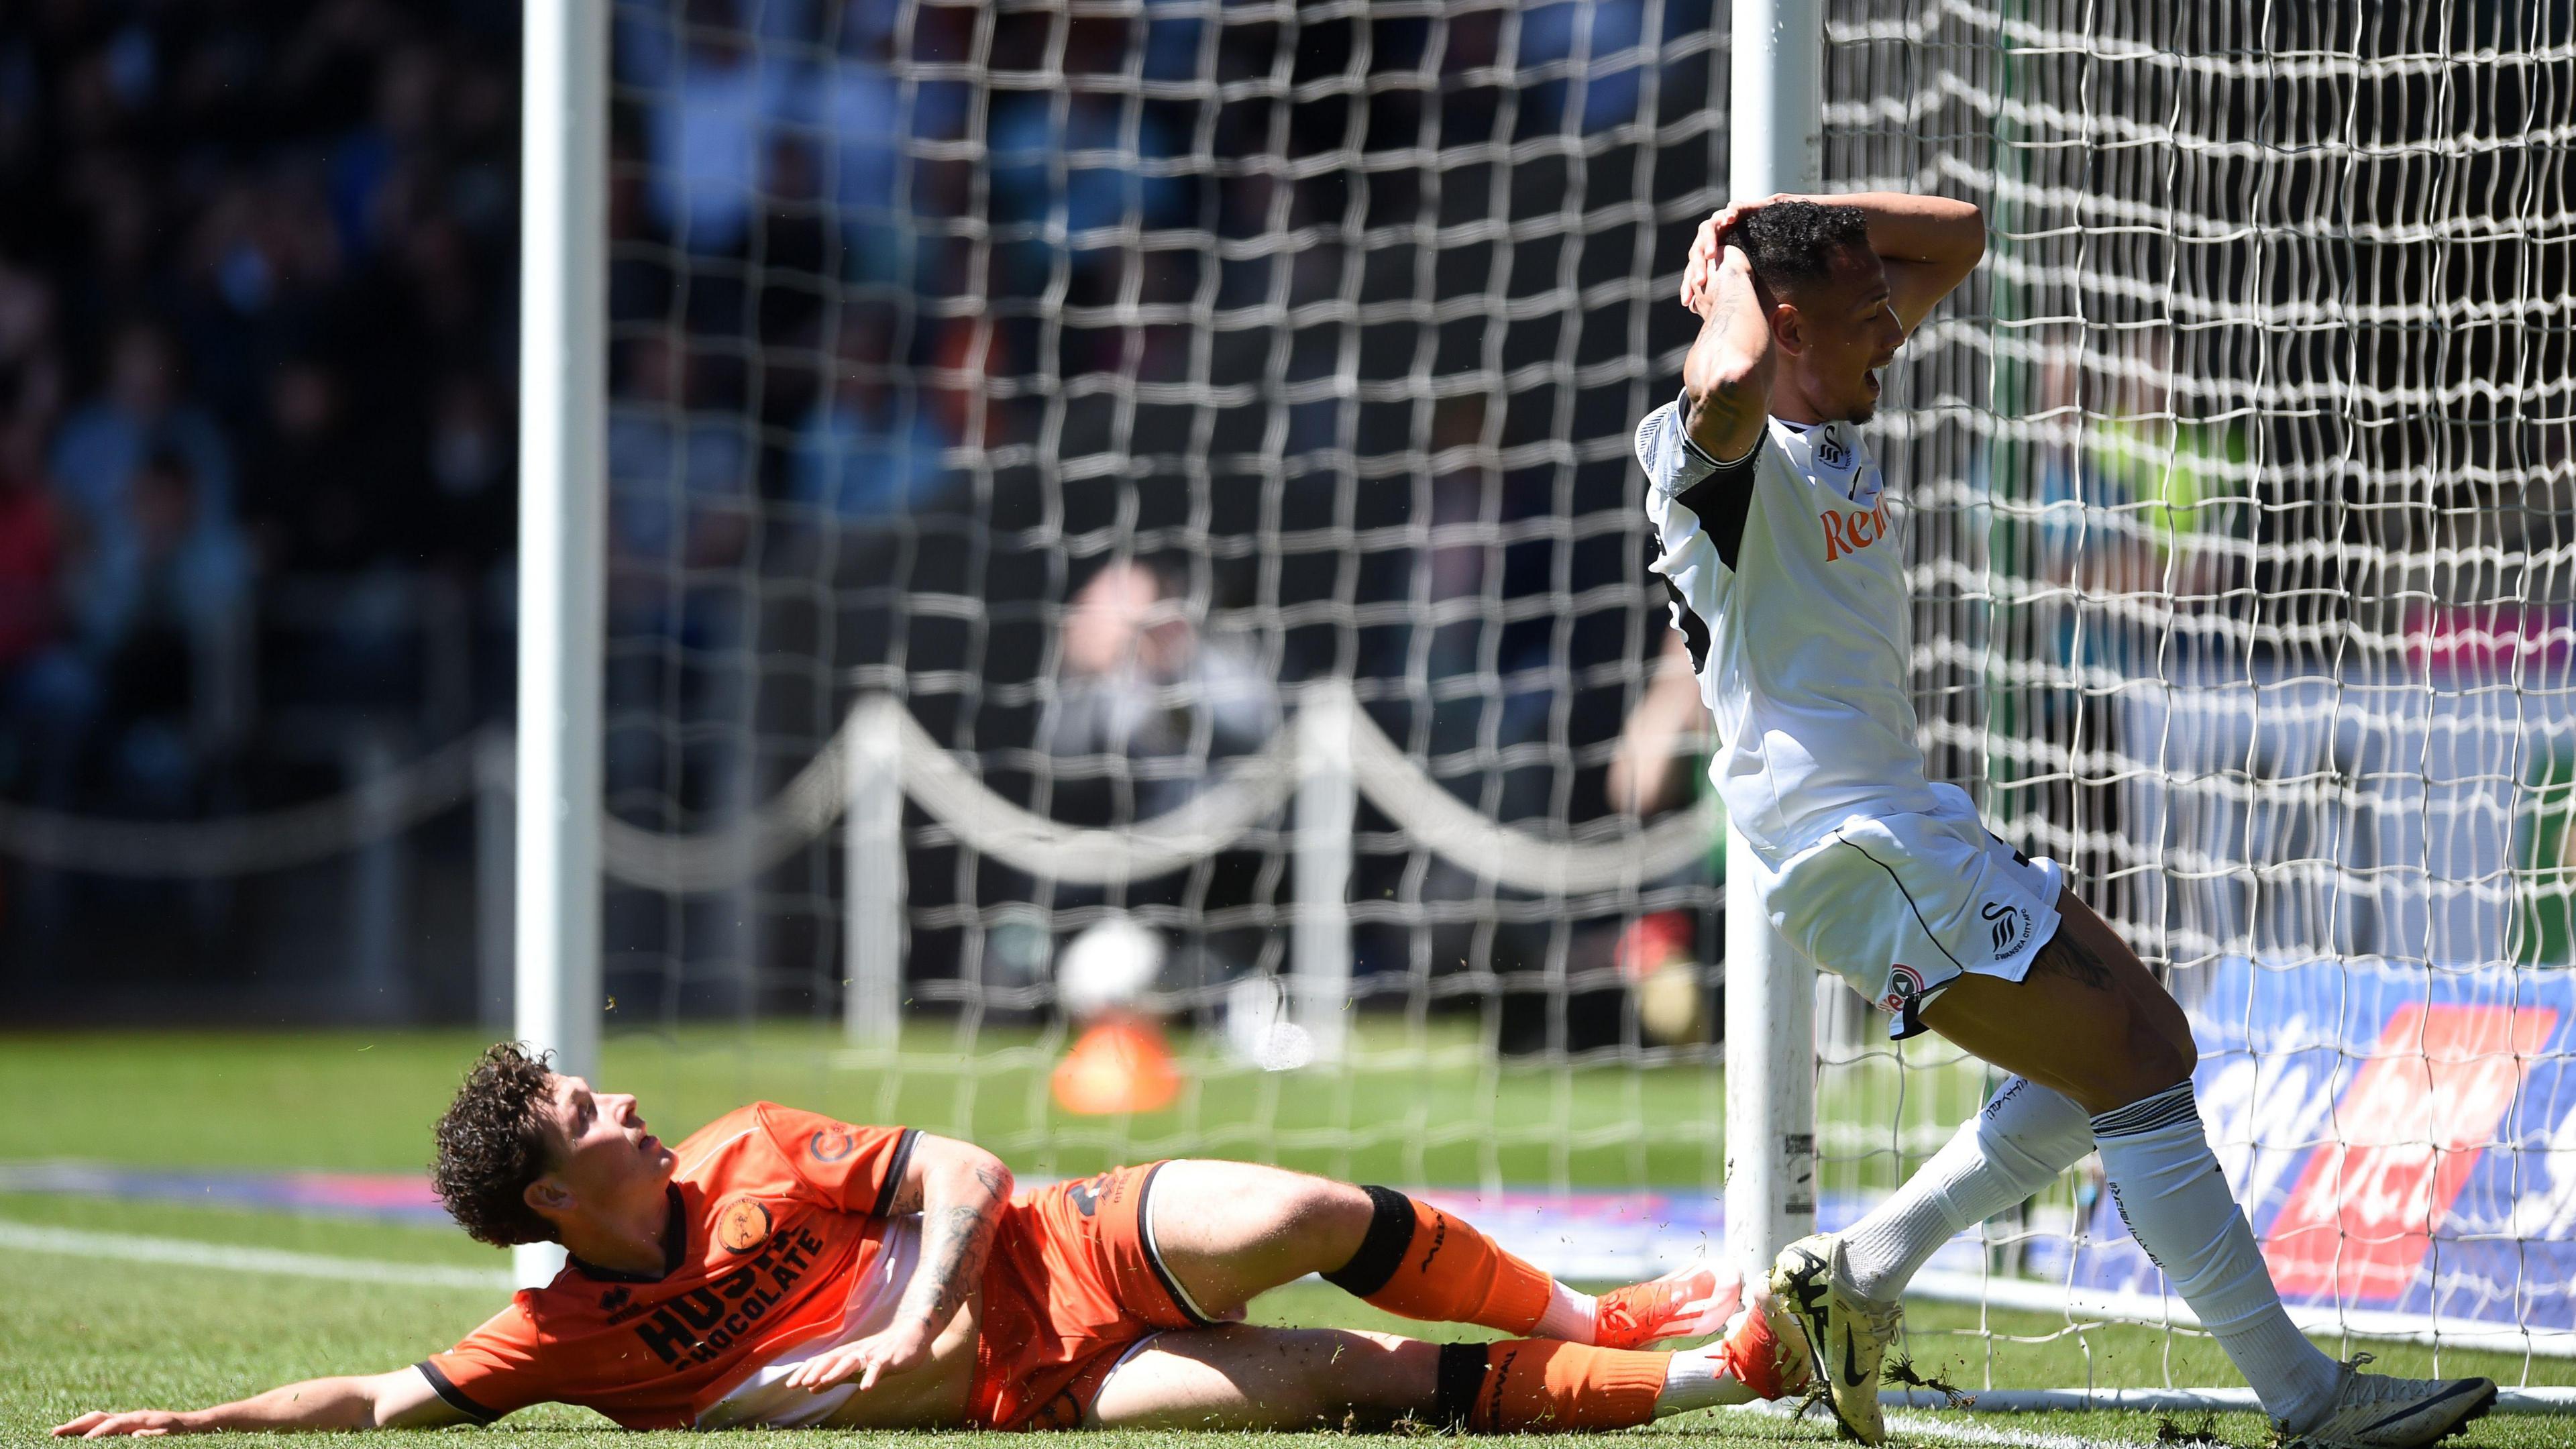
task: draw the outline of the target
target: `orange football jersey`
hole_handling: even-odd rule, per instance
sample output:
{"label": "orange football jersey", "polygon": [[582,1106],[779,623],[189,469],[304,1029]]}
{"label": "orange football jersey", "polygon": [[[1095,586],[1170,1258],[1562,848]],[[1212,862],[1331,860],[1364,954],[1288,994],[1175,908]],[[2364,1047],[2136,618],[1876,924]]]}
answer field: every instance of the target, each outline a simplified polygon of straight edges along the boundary
{"label": "orange football jersey", "polygon": [[547,1287],[519,1291],[510,1305],[455,1346],[418,1365],[443,1400],[475,1421],[488,1422],[529,1404],[554,1401],[592,1407],[628,1429],[687,1428],[769,1361],[840,1330],[884,1245],[889,1216],[916,1131],[854,1125],[761,1102],[712,1122],[676,1148],[665,1270],[656,1277],[618,1273],[573,1260]]}

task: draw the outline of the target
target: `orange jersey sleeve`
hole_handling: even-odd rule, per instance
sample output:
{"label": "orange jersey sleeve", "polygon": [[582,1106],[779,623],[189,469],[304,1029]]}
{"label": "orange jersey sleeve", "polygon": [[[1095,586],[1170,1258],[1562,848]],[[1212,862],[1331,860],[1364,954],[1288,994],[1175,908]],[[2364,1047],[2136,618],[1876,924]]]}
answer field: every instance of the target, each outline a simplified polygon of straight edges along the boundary
{"label": "orange jersey sleeve", "polygon": [[821,1195],[826,1205],[879,1218],[891,1215],[918,1133],[917,1129],[852,1125],[816,1114],[762,1102],[749,1109],[755,1123],[802,1184]]}
{"label": "orange jersey sleeve", "polygon": [[478,1424],[488,1424],[520,1408],[559,1397],[539,1353],[539,1334],[521,1295],[447,1352],[433,1355],[417,1365],[441,1400]]}

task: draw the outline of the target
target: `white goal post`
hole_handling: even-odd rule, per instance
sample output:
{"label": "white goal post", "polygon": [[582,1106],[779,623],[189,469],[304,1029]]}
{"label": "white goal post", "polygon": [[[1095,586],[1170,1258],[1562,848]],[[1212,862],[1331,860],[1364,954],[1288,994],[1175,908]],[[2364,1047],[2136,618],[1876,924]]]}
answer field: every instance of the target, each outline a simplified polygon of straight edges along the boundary
{"label": "white goal post", "polygon": [[[553,1054],[558,1070],[591,1076],[597,1072],[601,1024],[599,825],[605,502],[608,0],[528,0],[524,13],[521,222],[519,645],[515,861],[515,1036]],[[514,1249],[513,1273],[524,1285],[542,1285],[562,1266],[561,1248],[539,1243]]]}
{"label": "white goal post", "polygon": [[[1782,948],[1753,885],[1749,847],[1731,823],[1726,834],[1726,880],[1727,1251],[1746,1274],[1766,1273],[1782,1247],[1816,1230],[1817,1216],[1814,1055],[1816,972]],[[1744,201],[1814,190],[1821,182],[1824,8],[1801,0],[1734,0],[1733,25],[1729,200]]]}

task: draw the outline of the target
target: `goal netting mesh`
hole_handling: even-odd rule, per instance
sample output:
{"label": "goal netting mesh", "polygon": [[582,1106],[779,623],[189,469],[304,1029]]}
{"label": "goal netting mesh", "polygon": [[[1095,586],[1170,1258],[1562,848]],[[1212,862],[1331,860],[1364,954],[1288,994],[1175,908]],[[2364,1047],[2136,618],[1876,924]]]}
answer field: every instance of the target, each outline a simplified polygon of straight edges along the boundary
{"label": "goal netting mesh", "polygon": [[[1911,517],[1919,706],[1934,773],[1966,785],[2007,840],[2055,857],[2187,1004],[2202,1046],[2201,1109],[2285,1294],[2310,1327],[2569,1353],[2576,1170],[2567,822],[2576,755],[2570,687],[2569,233],[2571,26],[2565,7],[2346,4],[1837,4],[1829,14],[1825,173],[1835,187],[1931,190],[1980,202],[1991,228],[1986,265],[1909,345],[1874,440]],[[1986,1274],[2072,1282],[2104,1312],[2180,1313],[2091,1180],[2080,1174],[1943,1270],[1987,1298]],[[1827,1051],[1820,1108],[1825,1197],[1936,1144],[1846,1107],[1943,1069],[1940,1049]]]}
{"label": "goal netting mesh", "polygon": [[[611,1029],[679,1043],[690,1074],[977,1138],[1038,1175],[1193,1151],[1483,1194],[1565,1270],[1615,1276],[1712,1243],[1722,1180],[1717,870],[1692,717],[1653,729],[1665,600],[1649,574],[1630,431],[1673,387],[1693,322],[1671,299],[1689,232],[1725,196],[1727,14],[1700,0],[1538,5],[639,1],[618,6],[613,97],[606,939]],[[2569,688],[2568,18],[2562,6],[1834,2],[1828,18],[1826,185],[1941,191],[1987,208],[1988,262],[1909,344],[1872,435],[1908,518],[1924,748],[2010,841],[2058,858],[2188,1004],[2205,1043],[2204,1111],[2290,1296],[2325,1324],[2565,1347],[2576,1262],[2576,1075],[2567,1075],[2576,726]],[[1974,1109],[1988,1077],[1925,1038],[1898,1052],[1843,992],[1819,1016],[1819,1184],[1825,1221],[1851,1216]],[[2183,1322],[2083,1172],[1939,1259],[1927,1282],[1977,1302]]]}

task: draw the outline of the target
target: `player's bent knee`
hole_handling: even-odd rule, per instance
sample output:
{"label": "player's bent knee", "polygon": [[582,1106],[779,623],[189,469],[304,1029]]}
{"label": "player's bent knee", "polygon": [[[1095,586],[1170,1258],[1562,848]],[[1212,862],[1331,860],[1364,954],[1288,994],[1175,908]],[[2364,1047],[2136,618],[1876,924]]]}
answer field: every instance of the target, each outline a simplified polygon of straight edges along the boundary
{"label": "player's bent knee", "polygon": [[1345,1261],[1367,1231],[1374,1205],[1361,1189],[1319,1177],[1272,1167],[1207,1159],[1179,1159],[1168,1164],[1158,1179],[1155,1226],[1159,1246],[1178,1254],[1288,1254],[1299,1260],[1295,1272],[1320,1271]]}
{"label": "player's bent knee", "polygon": [[2198,1065],[2198,1049],[2187,1028],[2177,1031],[2162,1022],[2134,1022],[2131,1037],[2140,1083],[2139,1097],[2150,1095],[2189,1080]]}
{"label": "player's bent knee", "polygon": [[1295,1217],[1297,1230],[1321,1250],[1343,1252],[1345,1259],[1367,1233],[1377,1208],[1369,1194],[1358,1186],[1320,1178],[1306,1178],[1303,1183]]}
{"label": "player's bent knee", "polygon": [[1270,1207],[1276,1238],[1313,1260],[1313,1271],[1324,1271],[1346,1262],[1368,1232],[1376,1206],[1363,1188],[1305,1174],[1284,1174]]}
{"label": "player's bent knee", "polygon": [[2129,1001],[2113,1008],[2117,1015],[2080,1033],[2088,1048],[2057,1053],[2054,1062],[2031,1064],[2028,1074],[2074,1099],[2089,1116],[2117,1109],[2189,1081],[2197,1064],[2197,1049],[2186,1030],[2173,1031],[2142,1003]]}
{"label": "player's bent knee", "polygon": [[2133,1020],[2117,1059],[2100,1063],[2082,1090],[2070,1092],[2093,1115],[2130,1105],[2190,1081],[2197,1064],[2197,1051],[2186,1036],[2181,1042],[2150,1024]]}

